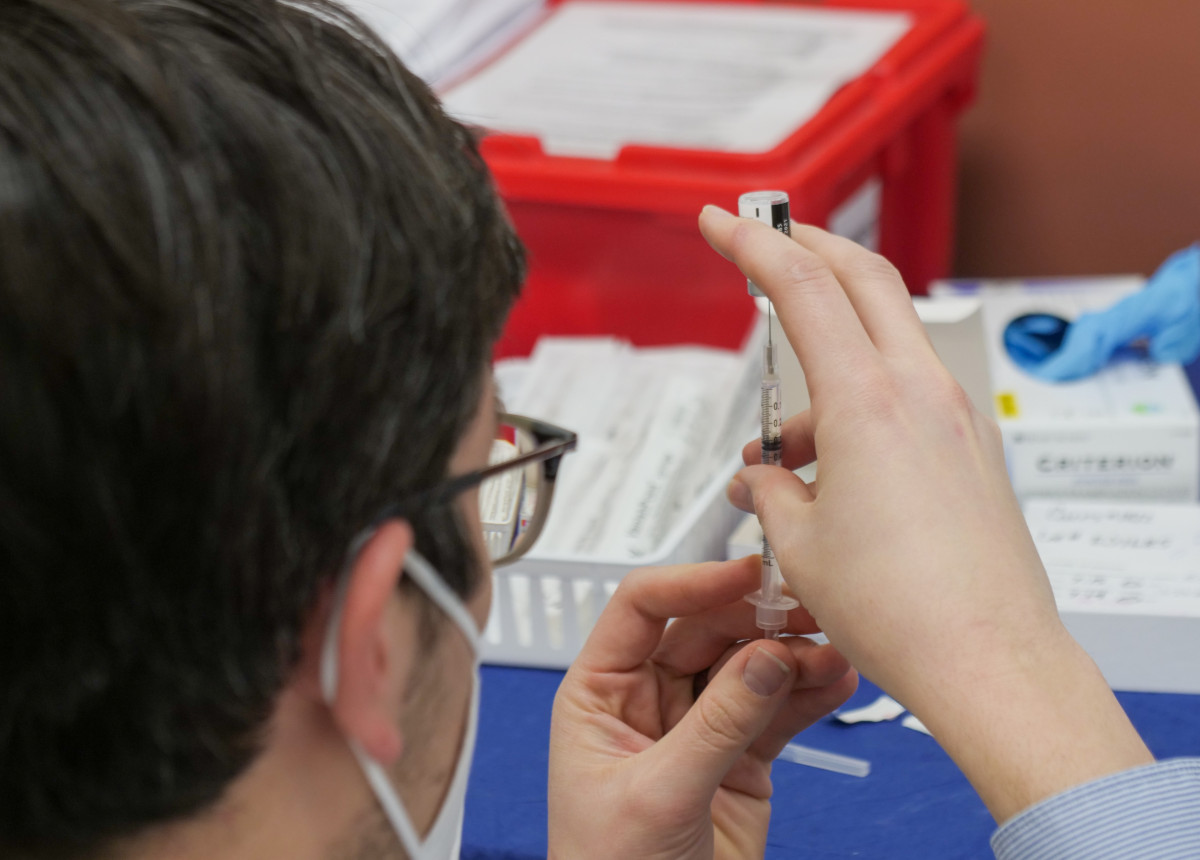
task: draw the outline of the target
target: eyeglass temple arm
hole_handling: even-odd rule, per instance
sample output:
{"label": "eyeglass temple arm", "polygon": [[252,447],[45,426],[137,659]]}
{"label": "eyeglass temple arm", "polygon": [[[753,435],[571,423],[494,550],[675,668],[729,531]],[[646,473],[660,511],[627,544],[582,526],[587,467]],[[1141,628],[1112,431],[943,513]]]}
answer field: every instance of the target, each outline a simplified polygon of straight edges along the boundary
{"label": "eyeglass temple arm", "polygon": [[555,481],[562,455],[576,447],[578,438],[572,433],[569,438],[563,439],[557,434],[552,437],[562,440],[550,448],[541,448],[483,469],[465,474],[411,498],[405,505],[393,505],[385,512],[387,516],[400,515],[402,511],[413,511],[422,507],[441,503],[497,474],[537,461],[543,461],[546,480]]}

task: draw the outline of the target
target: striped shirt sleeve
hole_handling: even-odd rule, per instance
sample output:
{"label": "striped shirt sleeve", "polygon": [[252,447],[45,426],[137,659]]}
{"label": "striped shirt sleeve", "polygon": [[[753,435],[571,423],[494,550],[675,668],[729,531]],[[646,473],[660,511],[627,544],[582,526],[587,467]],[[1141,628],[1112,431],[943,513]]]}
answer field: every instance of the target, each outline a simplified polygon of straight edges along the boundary
{"label": "striped shirt sleeve", "polygon": [[997,860],[1144,860],[1195,860],[1200,857],[1200,758],[1170,759],[1115,774],[1074,787],[1022,811],[999,827],[990,841]]}

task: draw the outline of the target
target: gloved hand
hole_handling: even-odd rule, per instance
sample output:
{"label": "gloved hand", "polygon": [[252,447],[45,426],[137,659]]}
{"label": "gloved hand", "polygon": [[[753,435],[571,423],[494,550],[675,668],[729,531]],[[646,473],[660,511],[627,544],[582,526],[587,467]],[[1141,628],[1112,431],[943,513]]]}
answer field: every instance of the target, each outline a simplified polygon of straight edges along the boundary
{"label": "gloved hand", "polygon": [[1028,368],[1035,376],[1050,381],[1065,381],[1079,379],[1094,373],[1104,366],[1117,350],[1138,338],[1149,338],[1149,356],[1156,362],[1189,363],[1200,355],[1200,244],[1194,244],[1170,256],[1151,278],[1144,289],[1123,299],[1104,311],[1083,314],[1069,326],[1061,347],[1041,363]]}

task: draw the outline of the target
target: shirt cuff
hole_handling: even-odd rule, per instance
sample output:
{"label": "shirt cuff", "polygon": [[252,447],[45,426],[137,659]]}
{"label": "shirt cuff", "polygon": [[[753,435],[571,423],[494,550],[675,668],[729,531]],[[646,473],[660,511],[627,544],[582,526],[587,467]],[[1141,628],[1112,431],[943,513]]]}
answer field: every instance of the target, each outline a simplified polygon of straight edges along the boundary
{"label": "shirt cuff", "polygon": [[1057,860],[1140,860],[1193,860],[1200,857],[1200,757],[1167,760],[1117,773],[1072,788],[1024,810],[999,827],[990,841],[997,860],[1028,860],[1032,858],[1053,858]]}

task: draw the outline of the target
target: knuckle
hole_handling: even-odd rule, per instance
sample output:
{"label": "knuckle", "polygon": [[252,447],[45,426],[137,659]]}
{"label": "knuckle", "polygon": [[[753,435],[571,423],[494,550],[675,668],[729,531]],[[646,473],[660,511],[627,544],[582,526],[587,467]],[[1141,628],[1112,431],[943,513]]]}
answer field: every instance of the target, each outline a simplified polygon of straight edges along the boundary
{"label": "knuckle", "polygon": [[901,398],[896,382],[883,367],[874,366],[862,369],[858,379],[859,386],[853,401],[853,410],[858,418],[872,422],[890,421],[896,417],[901,407]]}
{"label": "knuckle", "polygon": [[749,721],[746,716],[736,705],[720,695],[702,695],[697,701],[698,715],[702,729],[700,735],[702,742],[715,749],[724,751],[742,745],[750,730]]}
{"label": "knuckle", "polygon": [[924,355],[898,363],[899,378],[910,395],[910,400],[915,400],[928,414],[942,418],[952,418],[966,421],[976,411],[973,402],[960,383],[931,351],[927,360]]}
{"label": "knuckle", "polygon": [[771,501],[771,493],[760,490],[753,495],[754,512],[760,521],[772,521],[774,513],[774,506]]}
{"label": "knuckle", "polygon": [[936,393],[936,398],[941,409],[948,414],[965,418],[970,417],[975,410],[973,403],[963,387],[952,377],[947,373],[937,382]]}
{"label": "knuckle", "polygon": [[643,567],[632,570],[620,580],[609,602],[635,607],[640,603],[641,596],[652,582],[655,575],[655,568]]}
{"label": "knuckle", "polygon": [[[804,497],[804,482],[794,474],[783,470],[768,472],[761,467],[752,494],[752,507],[761,522],[770,523],[773,530],[785,527],[789,520],[797,516],[798,492],[802,501]],[[788,538],[786,534],[775,534],[775,540],[784,541]]]}
{"label": "knuckle", "polygon": [[980,411],[962,386],[947,371],[937,384],[932,397],[931,406],[954,425],[961,428],[976,438],[984,445],[996,450],[1002,449],[1003,445],[1001,431],[998,424],[990,415]]}
{"label": "knuckle", "polygon": [[748,245],[752,240],[754,231],[757,229],[756,222],[752,222],[741,219],[734,228],[729,241],[729,246],[732,253],[735,258],[740,258],[745,252]]}
{"label": "knuckle", "polygon": [[783,264],[780,277],[782,287],[791,291],[814,292],[830,289],[836,282],[833,272],[822,258],[797,246],[795,246],[788,254]]}
{"label": "knuckle", "polygon": [[650,567],[638,567],[629,572],[619,583],[618,589],[633,590],[637,590],[643,587],[644,583],[649,579],[653,577],[655,568]]}
{"label": "knuckle", "polygon": [[993,449],[1003,449],[1003,444],[1002,432],[997,421],[991,416],[976,411],[974,418],[977,431],[981,438]]}
{"label": "knuckle", "polygon": [[891,281],[903,285],[903,279],[896,266],[884,257],[876,253],[864,251],[852,256],[845,264],[842,269],[848,279],[868,281]]}

